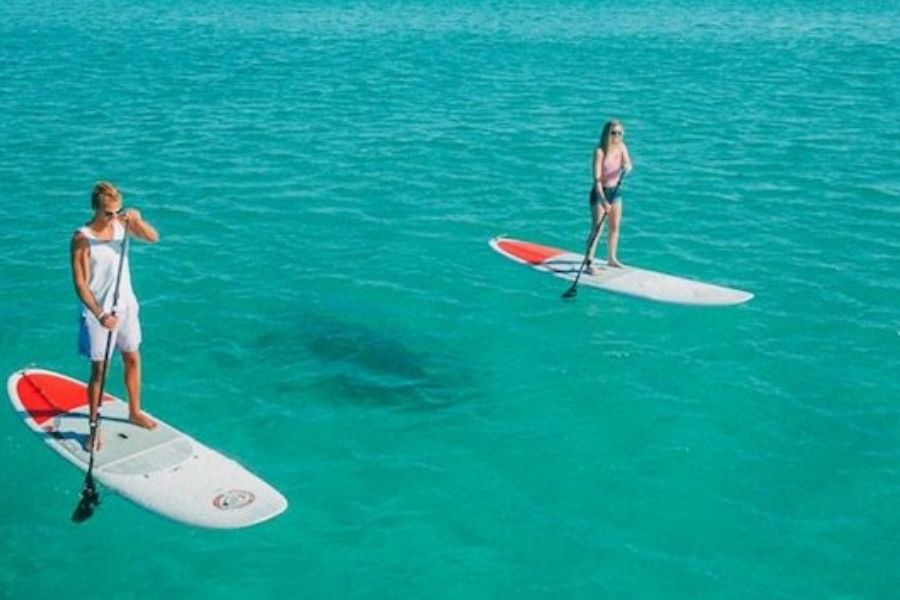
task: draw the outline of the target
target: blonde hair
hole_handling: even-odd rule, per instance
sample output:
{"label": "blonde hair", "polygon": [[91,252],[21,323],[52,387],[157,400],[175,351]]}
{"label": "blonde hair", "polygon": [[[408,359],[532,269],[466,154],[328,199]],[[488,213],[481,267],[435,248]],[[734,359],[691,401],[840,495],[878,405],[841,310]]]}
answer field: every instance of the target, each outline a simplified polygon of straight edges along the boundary
{"label": "blonde hair", "polygon": [[604,156],[608,153],[609,147],[610,132],[614,126],[618,125],[620,128],[624,129],[624,127],[620,121],[616,120],[608,120],[604,126],[601,135],[598,145],[603,150]]}
{"label": "blonde hair", "polygon": [[112,201],[121,200],[121,194],[114,184],[106,181],[101,181],[94,185],[91,197],[91,202],[92,208],[96,210],[101,208],[106,201]]}

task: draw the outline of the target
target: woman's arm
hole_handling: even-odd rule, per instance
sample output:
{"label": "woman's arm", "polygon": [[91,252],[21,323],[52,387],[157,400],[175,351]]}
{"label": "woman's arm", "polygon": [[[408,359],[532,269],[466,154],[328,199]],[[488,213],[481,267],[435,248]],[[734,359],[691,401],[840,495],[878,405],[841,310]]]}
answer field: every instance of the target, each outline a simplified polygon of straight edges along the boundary
{"label": "woman's arm", "polygon": [[594,152],[593,171],[594,185],[601,199],[605,200],[603,193],[603,186],[602,182],[603,174],[603,160],[604,156],[603,151],[600,147],[597,147]]}

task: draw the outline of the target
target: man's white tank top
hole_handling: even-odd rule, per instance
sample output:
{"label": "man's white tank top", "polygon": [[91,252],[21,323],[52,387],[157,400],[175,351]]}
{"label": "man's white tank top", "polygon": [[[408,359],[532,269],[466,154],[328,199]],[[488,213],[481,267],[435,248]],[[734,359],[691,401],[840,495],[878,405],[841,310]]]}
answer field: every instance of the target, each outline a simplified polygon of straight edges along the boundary
{"label": "man's white tank top", "polygon": [[[111,313],[113,308],[113,299],[120,258],[124,245],[125,228],[117,220],[113,225],[113,240],[98,240],[87,225],[78,230],[89,241],[90,259],[89,288],[105,313]],[[127,307],[136,306],[137,301],[132,288],[128,258],[126,254],[122,272],[119,293],[118,309],[120,313]],[[90,314],[88,309],[82,304],[82,314],[86,316]]]}

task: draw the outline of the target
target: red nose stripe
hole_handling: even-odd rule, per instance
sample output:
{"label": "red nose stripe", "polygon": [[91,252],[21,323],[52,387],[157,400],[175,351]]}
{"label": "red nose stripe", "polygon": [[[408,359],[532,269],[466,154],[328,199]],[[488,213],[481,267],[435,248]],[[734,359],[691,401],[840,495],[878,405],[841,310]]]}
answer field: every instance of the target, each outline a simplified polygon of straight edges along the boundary
{"label": "red nose stripe", "polygon": [[18,382],[16,388],[20,400],[23,406],[33,418],[36,424],[41,425],[56,415],[69,411],[87,404],[86,385],[51,375],[30,373],[21,378]]}
{"label": "red nose stripe", "polygon": [[530,264],[539,264],[549,259],[564,253],[564,251],[559,249],[531,243],[514,240],[500,240],[497,245],[506,253]]}

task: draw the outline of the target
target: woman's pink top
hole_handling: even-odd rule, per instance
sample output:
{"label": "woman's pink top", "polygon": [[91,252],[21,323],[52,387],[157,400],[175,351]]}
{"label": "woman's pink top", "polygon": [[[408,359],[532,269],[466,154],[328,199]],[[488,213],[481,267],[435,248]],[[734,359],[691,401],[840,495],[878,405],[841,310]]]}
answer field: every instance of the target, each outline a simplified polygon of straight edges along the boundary
{"label": "woman's pink top", "polygon": [[596,150],[601,154],[602,165],[602,175],[601,182],[603,187],[613,187],[617,184],[627,156],[627,148],[623,145],[620,152],[611,151],[609,157],[605,156],[601,147]]}

